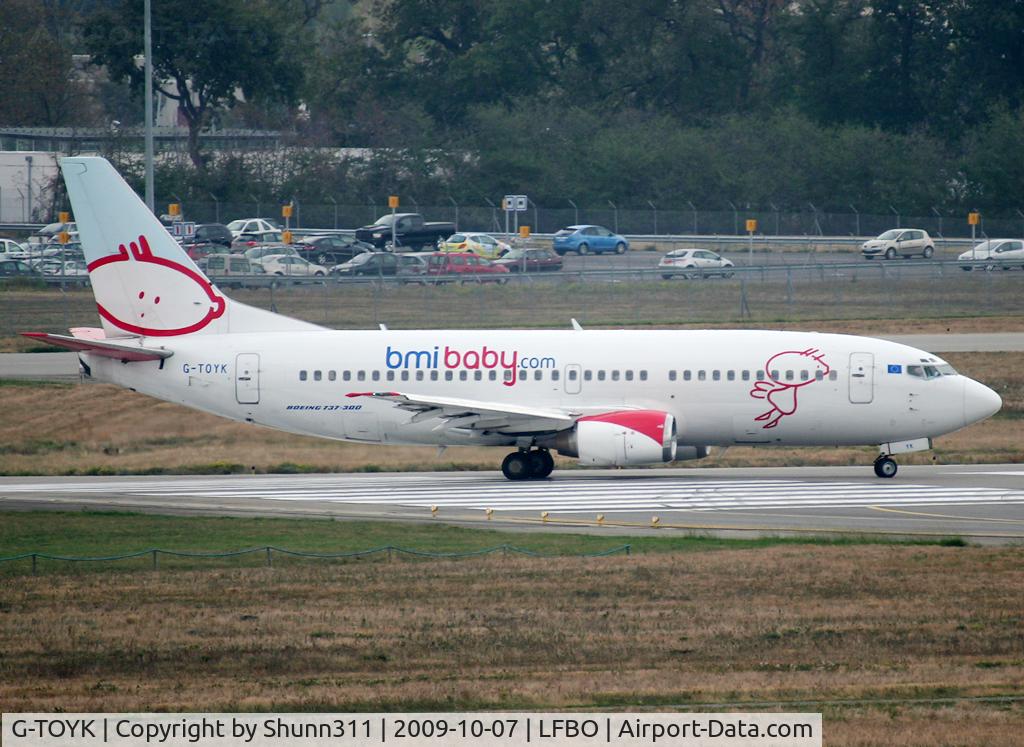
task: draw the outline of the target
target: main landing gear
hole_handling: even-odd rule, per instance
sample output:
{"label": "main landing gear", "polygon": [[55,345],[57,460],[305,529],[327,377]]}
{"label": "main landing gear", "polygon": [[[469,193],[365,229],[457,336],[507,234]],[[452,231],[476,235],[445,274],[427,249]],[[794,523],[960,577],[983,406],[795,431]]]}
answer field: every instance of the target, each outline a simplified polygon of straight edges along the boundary
{"label": "main landing gear", "polygon": [[876,475],[880,478],[893,478],[896,474],[898,470],[898,466],[894,459],[886,455],[881,455],[874,461],[874,470]]}
{"label": "main landing gear", "polygon": [[508,480],[516,480],[543,479],[550,475],[554,466],[553,458],[547,449],[535,449],[531,450],[521,449],[506,456],[502,464],[502,472]]}

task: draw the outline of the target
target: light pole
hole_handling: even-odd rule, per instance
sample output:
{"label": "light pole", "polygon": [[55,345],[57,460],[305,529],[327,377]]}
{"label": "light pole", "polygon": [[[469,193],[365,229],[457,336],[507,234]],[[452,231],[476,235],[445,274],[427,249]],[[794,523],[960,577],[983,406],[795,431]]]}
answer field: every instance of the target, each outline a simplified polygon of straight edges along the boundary
{"label": "light pole", "polygon": [[153,134],[152,45],[151,0],[144,0],[144,75],[145,118],[144,129],[145,151],[145,197],[147,206],[152,213],[154,209],[154,173]]}

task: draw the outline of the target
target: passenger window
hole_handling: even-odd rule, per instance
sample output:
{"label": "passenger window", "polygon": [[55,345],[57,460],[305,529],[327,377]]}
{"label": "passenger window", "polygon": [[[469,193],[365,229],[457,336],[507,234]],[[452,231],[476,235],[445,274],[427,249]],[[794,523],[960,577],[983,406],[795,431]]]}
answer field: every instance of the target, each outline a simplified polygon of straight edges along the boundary
{"label": "passenger window", "polygon": [[402,370],[400,374],[400,377],[402,381],[408,381],[409,379],[409,371],[407,370]]}
{"label": "passenger window", "polygon": [[328,373],[328,380],[334,382],[332,381],[336,381],[337,375],[336,376],[336,371],[332,370],[331,369]]}
{"label": "passenger window", "polygon": [[613,370],[611,373],[611,380],[614,381],[618,381],[620,378],[620,374],[619,370]]}
{"label": "passenger window", "polygon": [[357,380],[360,381],[365,381],[366,377],[366,374],[364,370],[361,370],[357,372]]}
{"label": "passenger window", "polygon": [[584,381],[588,381],[592,380],[592,371],[590,370],[585,370],[584,373]]}
{"label": "passenger window", "polygon": [[756,373],[756,380],[759,381],[763,381],[765,378],[765,372],[762,370],[758,370]]}
{"label": "passenger window", "polygon": [[625,380],[628,381],[632,381],[633,379],[633,371],[631,370],[626,370],[624,373]]}
{"label": "passenger window", "polygon": [[604,381],[605,379],[605,371],[600,369],[597,373],[597,380],[600,381]]}
{"label": "passenger window", "polygon": [[698,371],[697,379],[700,381],[705,381],[706,379],[706,373],[703,369]]}
{"label": "passenger window", "polygon": [[794,374],[793,370],[787,370],[785,373],[785,379],[788,381],[792,381],[794,378]]}
{"label": "passenger window", "polygon": [[727,373],[726,377],[728,381],[734,381],[735,379],[735,371],[731,370],[728,370]]}
{"label": "passenger window", "polygon": [[691,371],[689,370],[684,370],[683,375],[683,379],[686,381],[690,381],[692,377]]}
{"label": "passenger window", "polygon": [[380,379],[380,372],[379,370],[375,370],[371,372],[371,377],[373,381],[379,381]]}
{"label": "passenger window", "polygon": [[645,370],[641,370],[639,373],[639,377],[641,381],[646,381],[648,376],[648,372]]}
{"label": "passenger window", "polygon": [[475,370],[474,373],[474,380],[477,381],[481,381],[483,377],[483,372],[479,370]]}
{"label": "passenger window", "polygon": [[445,370],[445,381],[452,381],[454,376],[453,371],[449,370]]}
{"label": "passenger window", "polygon": [[836,381],[838,377],[838,373],[834,370],[829,372],[829,380],[832,381]]}
{"label": "passenger window", "polygon": [[437,381],[439,378],[439,372],[436,370],[431,370],[430,373],[430,380],[433,381]]}
{"label": "passenger window", "polygon": [[420,381],[424,380],[424,372],[421,370],[417,370],[416,373],[416,381]]}
{"label": "passenger window", "polygon": [[511,382],[513,375],[513,371],[509,369],[505,369],[503,373],[503,377],[505,382]]}
{"label": "passenger window", "polygon": [[319,370],[315,370],[314,373],[313,377],[314,381],[321,381],[322,379],[322,372]]}
{"label": "passenger window", "polygon": [[395,372],[392,370],[388,370],[385,375],[386,380],[389,381],[394,381],[395,377]]}
{"label": "passenger window", "polygon": [[572,381],[576,381],[577,379],[577,370],[575,369],[570,369],[568,372],[568,380]]}
{"label": "passenger window", "polygon": [[743,381],[749,381],[750,377],[750,373],[749,370],[743,370],[741,374],[741,377]]}
{"label": "passenger window", "polygon": [[770,371],[770,378],[776,381],[780,381],[780,374],[779,370],[775,369]]}
{"label": "passenger window", "polygon": [[713,370],[712,375],[712,380],[717,381],[721,380],[721,374],[719,370]]}
{"label": "passenger window", "polygon": [[809,380],[809,374],[807,370],[801,370],[800,373],[800,379],[801,381],[805,381]]}
{"label": "passenger window", "polygon": [[817,370],[815,373],[815,380],[820,381],[824,379],[824,374],[821,370]]}
{"label": "passenger window", "polygon": [[554,381],[558,381],[560,377],[560,372],[556,369],[557,370],[552,370],[551,375],[551,380]]}
{"label": "passenger window", "polygon": [[534,380],[537,381],[541,381],[543,377],[543,372],[539,369],[534,371]]}
{"label": "passenger window", "polygon": [[669,381],[676,381],[677,375],[675,370],[670,370],[668,373],[668,377]]}
{"label": "passenger window", "polygon": [[299,380],[302,381],[306,381],[308,375],[306,370],[300,370],[299,375]]}
{"label": "passenger window", "polygon": [[459,377],[460,381],[467,381],[468,379],[468,371],[462,369],[459,373]]}
{"label": "passenger window", "polygon": [[351,372],[347,370],[342,373],[342,377],[343,381],[350,381],[351,379]]}
{"label": "passenger window", "polygon": [[488,374],[488,377],[490,381],[496,381],[497,379],[497,372],[495,369],[491,369]]}

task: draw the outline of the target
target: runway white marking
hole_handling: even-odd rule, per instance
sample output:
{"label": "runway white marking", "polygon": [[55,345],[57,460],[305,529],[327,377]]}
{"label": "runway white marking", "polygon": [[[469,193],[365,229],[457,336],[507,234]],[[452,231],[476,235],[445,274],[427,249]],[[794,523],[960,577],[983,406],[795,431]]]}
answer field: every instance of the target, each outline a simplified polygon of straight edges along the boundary
{"label": "runway white marking", "polygon": [[867,506],[909,506],[967,504],[1024,504],[1024,491],[977,487],[945,487],[917,484],[763,479],[639,478],[563,477],[551,481],[511,483],[501,478],[463,475],[422,477],[415,475],[321,475],[313,476],[243,476],[218,478],[28,482],[0,482],[0,497],[46,492],[57,494],[112,494],[146,496],[181,496],[215,499],[259,499],[281,501],[318,501],[416,507],[440,507],[503,511],[624,512],[644,510],[726,511],[781,508],[829,508]]}

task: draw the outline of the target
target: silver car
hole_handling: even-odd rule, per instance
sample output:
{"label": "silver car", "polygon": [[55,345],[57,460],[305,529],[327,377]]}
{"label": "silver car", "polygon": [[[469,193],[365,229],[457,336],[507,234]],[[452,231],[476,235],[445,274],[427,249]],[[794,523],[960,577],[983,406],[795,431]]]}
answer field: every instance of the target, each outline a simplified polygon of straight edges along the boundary
{"label": "silver car", "polygon": [[1024,241],[1017,239],[990,239],[959,255],[958,259],[963,270],[970,271],[975,267],[989,271],[999,267],[1005,270],[1016,268],[1024,268]]}
{"label": "silver car", "polygon": [[662,278],[667,280],[677,276],[685,278],[718,275],[727,278],[734,274],[734,263],[712,251],[701,249],[691,248],[689,249],[679,249],[668,252],[660,261],[658,267]]}
{"label": "silver car", "polygon": [[872,259],[879,256],[892,260],[899,256],[904,258],[919,255],[927,259],[932,257],[934,253],[934,243],[926,231],[919,229],[891,229],[876,237],[863,243],[861,249],[863,256],[867,259]]}

